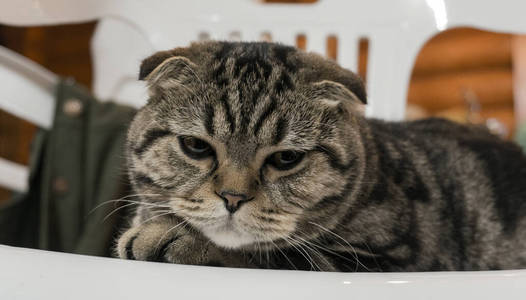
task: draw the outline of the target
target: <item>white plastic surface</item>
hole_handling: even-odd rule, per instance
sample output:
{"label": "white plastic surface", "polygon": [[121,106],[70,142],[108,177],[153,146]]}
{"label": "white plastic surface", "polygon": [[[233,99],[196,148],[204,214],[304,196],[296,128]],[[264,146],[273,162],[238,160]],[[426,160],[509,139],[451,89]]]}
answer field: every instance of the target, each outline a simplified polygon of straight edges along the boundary
{"label": "white plastic surface", "polygon": [[54,108],[55,106],[54,91],[59,79],[56,75],[34,62],[6,48],[0,46],[0,81],[2,84],[0,91],[0,109],[4,110],[14,115],[32,123],[42,128],[50,128],[52,123]]}
{"label": "white plastic surface", "polygon": [[[16,116],[32,123],[42,128],[50,128],[52,123],[54,108],[55,108],[54,91],[56,85],[58,81],[58,77],[41,66],[18,54],[10,50],[0,46],[0,81],[2,84],[0,90],[0,109],[8,112]],[[27,189],[29,172],[27,167],[0,158],[0,186],[15,191],[23,192]]]}
{"label": "white plastic surface", "polygon": [[410,273],[333,273],[298,271],[257,270],[151,263],[75,255],[0,246],[0,299],[75,299],[79,300],[108,299],[208,299],[249,299],[253,300],[286,299],[402,299],[406,300],[463,299],[492,300],[496,299],[523,300],[526,294],[526,270],[512,271]]}
{"label": "white plastic surface", "polygon": [[0,187],[4,187],[13,191],[22,192],[27,190],[28,186],[29,170],[26,166],[15,163],[2,158],[0,158]]}

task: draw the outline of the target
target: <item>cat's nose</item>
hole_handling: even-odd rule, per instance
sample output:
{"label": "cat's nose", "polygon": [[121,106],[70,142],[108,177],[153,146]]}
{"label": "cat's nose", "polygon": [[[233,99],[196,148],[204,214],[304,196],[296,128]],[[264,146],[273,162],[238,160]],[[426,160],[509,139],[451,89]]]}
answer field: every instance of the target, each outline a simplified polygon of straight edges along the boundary
{"label": "cat's nose", "polygon": [[230,192],[224,191],[218,194],[224,201],[226,209],[231,213],[233,213],[238,210],[241,205],[253,199],[253,197],[251,198],[244,194],[238,194]]}

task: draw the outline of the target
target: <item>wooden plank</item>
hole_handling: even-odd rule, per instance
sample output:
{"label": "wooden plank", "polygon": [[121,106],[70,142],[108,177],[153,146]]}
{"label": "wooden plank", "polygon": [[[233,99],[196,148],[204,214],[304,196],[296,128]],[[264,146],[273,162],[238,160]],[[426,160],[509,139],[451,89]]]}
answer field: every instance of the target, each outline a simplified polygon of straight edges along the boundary
{"label": "wooden plank", "polygon": [[442,32],[432,37],[429,41],[429,43],[438,44],[444,42],[448,43],[454,40],[460,40],[473,37],[480,36],[485,36],[485,37],[497,35],[501,35],[502,34],[489,31],[468,27],[458,27],[456,28],[452,28]]}
{"label": "wooden plank", "polygon": [[23,54],[34,60],[55,73],[65,77],[73,77],[78,82],[91,88],[92,76],[90,45],[91,39],[97,22],[89,22],[91,23],[58,26],[36,27],[28,28],[27,39]]}
{"label": "wooden plank", "polygon": [[300,34],[296,36],[296,47],[298,47],[300,49],[304,50],[306,49],[307,39],[306,35],[304,34]]}
{"label": "wooden plank", "polygon": [[335,35],[331,35],[327,37],[326,44],[326,51],[327,57],[333,60],[337,60],[338,58],[338,37],[334,36]]}
{"label": "wooden plank", "polygon": [[512,76],[511,72],[505,68],[500,68],[496,69],[488,69],[444,74],[435,76],[415,79],[410,83],[408,98],[408,102],[419,105],[430,111],[436,111],[464,103],[465,91],[470,90],[475,94],[482,105],[487,105],[499,103],[506,103],[511,104],[513,101]]}
{"label": "wooden plank", "polygon": [[513,69],[513,88],[515,99],[515,113],[517,125],[525,124],[523,123],[526,122],[526,34],[521,36],[514,36],[512,43]]}
{"label": "wooden plank", "polygon": [[359,51],[358,60],[358,69],[357,73],[364,81],[365,83],[367,76],[367,68],[368,58],[369,44],[369,40],[366,38],[361,38],[359,41],[359,48],[358,53]]}
{"label": "wooden plank", "polygon": [[453,29],[453,34],[447,34],[439,39],[433,39],[423,47],[415,63],[413,74],[414,79],[421,76],[433,75],[438,73],[455,72],[467,69],[498,67],[504,67],[511,68],[511,36],[506,34],[501,34],[471,30],[464,30],[457,34]]}

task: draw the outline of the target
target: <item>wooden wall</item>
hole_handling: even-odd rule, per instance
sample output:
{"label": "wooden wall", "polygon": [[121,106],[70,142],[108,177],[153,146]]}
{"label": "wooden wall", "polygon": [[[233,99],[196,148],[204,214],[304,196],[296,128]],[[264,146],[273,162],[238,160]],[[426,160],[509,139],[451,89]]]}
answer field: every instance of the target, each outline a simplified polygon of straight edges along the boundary
{"label": "wooden wall", "polygon": [[[410,117],[415,118],[432,115],[439,115],[465,122],[468,118],[468,107],[474,100],[481,105],[480,112],[469,115],[471,119],[480,122],[487,118],[497,118],[513,132],[515,123],[513,109],[511,39],[510,35],[490,33],[472,29],[461,28],[444,32],[430,40],[423,48],[416,62],[409,89],[408,100],[411,105]],[[26,56],[59,75],[72,77],[90,88],[92,79],[89,43],[96,23],[74,25],[42,27],[20,28],[0,26],[0,44]],[[35,127],[4,112],[0,111],[0,156],[19,163],[27,164],[29,144]],[[367,41],[361,43],[359,71],[362,75],[366,73]],[[337,39],[330,37],[328,45],[329,54],[333,57],[337,56],[336,50]],[[0,189],[0,203],[9,196],[8,192]],[[305,46],[305,37],[297,39],[300,46]],[[287,2],[292,0],[268,0],[268,2]],[[313,2],[316,0],[297,0],[292,2]]]}
{"label": "wooden wall", "polygon": [[511,35],[494,33],[465,28],[459,28],[442,33],[430,40],[422,49],[416,61],[413,72],[408,95],[408,102],[422,108],[430,115],[441,115],[459,121],[466,121],[471,101],[476,101],[480,106],[480,112],[472,112],[471,116],[482,122],[488,118],[496,118],[508,128],[510,136],[514,132],[515,122],[513,108],[513,87],[512,74]]}
{"label": "wooden wall", "polygon": [[[25,56],[42,65],[48,69],[62,76],[75,78],[76,81],[90,88],[92,77],[91,62],[89,48],[91,37],[96,24],[92,23],[62,26],[57,26],[22,28],[0,26],[0,44]],[[28,164],[30,143],[36,128],[31,124],[0,110],[0,157],[22,164]],[[8,198],[10,193],[4,189],[0,189],[0,204]]]}

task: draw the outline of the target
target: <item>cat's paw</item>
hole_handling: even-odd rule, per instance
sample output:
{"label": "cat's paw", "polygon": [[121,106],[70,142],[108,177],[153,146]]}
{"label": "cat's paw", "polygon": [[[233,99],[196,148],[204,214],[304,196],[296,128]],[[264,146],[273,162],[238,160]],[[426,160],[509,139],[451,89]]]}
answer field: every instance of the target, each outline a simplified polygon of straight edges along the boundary
{"label": "cat's paw", "polygon": [[178,228],[174,228],[175,225],[170,222],[155,222],[133,227],[128,230],[119,238],[117,246],[118,257],[125,259],[164,262],[187,264],[202,264],[206,259],[207,250],[204,243],[189,231]]}

